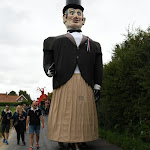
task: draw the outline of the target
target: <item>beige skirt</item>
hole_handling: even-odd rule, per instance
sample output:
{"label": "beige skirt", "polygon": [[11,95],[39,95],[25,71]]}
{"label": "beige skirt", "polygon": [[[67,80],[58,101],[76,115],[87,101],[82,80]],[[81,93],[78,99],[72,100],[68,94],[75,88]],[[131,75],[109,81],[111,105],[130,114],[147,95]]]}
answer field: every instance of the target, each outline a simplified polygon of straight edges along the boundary
{"label": "beige skirt", "polygon": [[48,139],[59,142],[75,143],[80,142],[84,142],[93,141],[97,139],[98,139],[99,135],[98,134],[98,123],[96,107],[92,88],[87,84],[81,76],[80,74],[74,74],[72,78],[64,85],[63,85],[59,88],[54,90],[49,114],[48,119],[47,135]]}

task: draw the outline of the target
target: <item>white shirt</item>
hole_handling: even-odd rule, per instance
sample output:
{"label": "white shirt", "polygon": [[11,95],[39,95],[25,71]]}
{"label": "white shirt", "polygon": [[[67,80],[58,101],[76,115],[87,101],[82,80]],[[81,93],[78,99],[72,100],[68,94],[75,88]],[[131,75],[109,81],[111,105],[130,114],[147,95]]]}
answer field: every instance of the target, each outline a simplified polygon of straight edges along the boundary
{"label": "white shirt", "polygon": [[36,110],[38,110],[38,106],[36,109],[33,109],[32,105],[31,107],[31,111],[32,109],[35,113]]}
{"label": "white shirt", "polygon": [[[77,47],[79,46],[83,37],[83,35],[79,32],[72,32],[74,33],[70,33],[74,38],[74,39],[76,43]],[[79,66],[77,65],[74,71],[75,74],[79,74],[80,73]],[[94,89],[100,90],[101,86],[97,84],[95,84],[94,87]]]}
{"label": "white shirt", "polygon": [[[77,47],[79,46],[83,37],[83,35],[79,32],[72,32],[74,33],[70,33],[74,38],[74,39],[76,43]],[[80,73],[79,66],[77,65],[74,72],[75,74],[79,74]]]}

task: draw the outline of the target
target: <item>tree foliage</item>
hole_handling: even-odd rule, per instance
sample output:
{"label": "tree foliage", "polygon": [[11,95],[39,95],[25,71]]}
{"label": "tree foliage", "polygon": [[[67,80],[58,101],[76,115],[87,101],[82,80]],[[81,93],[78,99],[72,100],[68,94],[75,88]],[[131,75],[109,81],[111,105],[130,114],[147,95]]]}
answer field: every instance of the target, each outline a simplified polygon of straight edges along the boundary
{"label": "tree foliage", "polygon": [[48,100],[50,100],[51,101],[53,93],[53,92],[49,93],[48,94]]}
{"label": "tree foliage", "polygon": [[11,91],[8,95],[13,95],[11,96],[16,95],[17,95],[15,91]]}
{"label": "tree foliage", "polygon": [[30,96],[31,95],[26,92],[27,91],[20,90],[19,92],[19,96],[22,95],[24,95],[26,99],[27,99],[30,104],[32,103],[32,101]]}
{"label": "tree foliage", "polygon": [[134,134],[136,136],[138,136],[145,141],[150,141],[150,107],[149,109],[150,103],[150,26],[146,31],[140,30],[142,29],[137,29],[133,32],[128,31],[124,41],[120,44],[116,44],[116,45],[113,51],[112,61],[104,66],[103,83],[101,94],[102,96],[101,101],[98,105],[98,110],[100,126],[109,129],[116,131],[122,132],[126,132]]}

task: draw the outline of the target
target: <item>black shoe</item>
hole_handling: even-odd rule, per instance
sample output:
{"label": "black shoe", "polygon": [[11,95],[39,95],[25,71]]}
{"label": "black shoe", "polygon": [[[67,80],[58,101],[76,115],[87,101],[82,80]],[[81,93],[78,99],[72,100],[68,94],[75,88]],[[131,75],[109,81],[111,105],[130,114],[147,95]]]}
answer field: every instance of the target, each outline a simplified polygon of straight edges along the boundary
{"label": "black shoe", "polygon": [[75,144],[73,143],[68,143],[68,150],[76,150]]}
{"label": "black shoe", "polygon": [[21,144],[19,143],[21,142],[17,141],[17,145]]}
{"label": "black shoe", "polygon": [[62,142],[58,142],[59,148],[59,150],[63,150],[64,148],[64,144]]}
{"label": "black shoe", "polygon": [[26,144],[23,140],[23,144],[25,147]]}
{"label": "black shoe", "polygon": [[88,146],[86,142],[82,143],[81,142],[81,147],[85,149],[89,147]]}

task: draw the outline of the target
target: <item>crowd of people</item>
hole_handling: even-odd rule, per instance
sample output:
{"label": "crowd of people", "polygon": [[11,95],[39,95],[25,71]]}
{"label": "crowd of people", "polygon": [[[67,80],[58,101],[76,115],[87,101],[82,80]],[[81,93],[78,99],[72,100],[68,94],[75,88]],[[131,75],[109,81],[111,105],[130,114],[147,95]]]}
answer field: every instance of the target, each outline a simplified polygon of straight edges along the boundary
{"label": "crowd of people", "polygon": [[[2,121],[1,126],[1,131],[3,138],[3,143],[7,143],[5,144],[8,145],[8,140],[10,127],[15,129],[17,136],[17,145],[20,145],[20,138],[22,141],[22,143],[25,147],[26,143],[25,140],[25,136],[26,130],[29,130],[30,138],[30,150],[33,150],[34,136],[35,133],[36,137],[36,149],[39,149],[39,137],[41,125],[40,125],[42,122],[42,128],[44,128],[44,124],[43,115],[44,115],[48,114],[49,108],[47,105],[45,109],[43,104],[42,109],[40,107],[36,101],[33,101],[31,106],[28,106],[27,108],[26,104],[20,105],[19,104],[16,108],[16,110],[13,114],[11,111],[8,105],[6,105],[5,109],[2,111],[0,119]],[[68,147],[73,148],[76,146],[72,143],[68,143]],[[59,147],[64,147],[64,146],[62,142],[58,142]],[[81,142],[82,146],[87,146],[86,143],[82,143]],[[43,110],[43,114],[42,112]]]}
{"label": "crowd of people", "polygon": [[[41,127],[44,128],[44,122],[42,112],[37,102],[35,101],[33,101],[31,106],[27,107],[26,108],[26,104],[20,105],[19,104],[16,108],[16,110],[13,114],[10,110],[8,104],[2,112],[0,117],[1,123],[1,131],[3,138],[3,143],[7,143],[5,144],[8,145],[8,140],[10,127],[14,128],[16,132],[17,136],[17,145],[21,144],[20,143],[20,140],[22,140],[23,145],[26,145],[25,138],[26,129],[27,130],[29,130],[30,138],[30,150],[34,149],[33,148],[34,134],[36,134],[36,148],[39,149],[39,139],[40,129]],[[41,125],[42,122],[42,127]]]}

